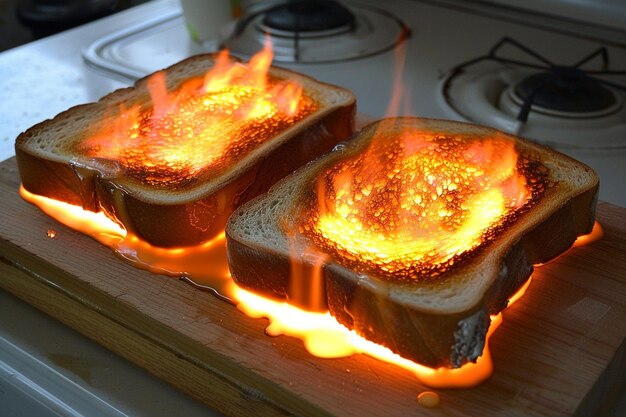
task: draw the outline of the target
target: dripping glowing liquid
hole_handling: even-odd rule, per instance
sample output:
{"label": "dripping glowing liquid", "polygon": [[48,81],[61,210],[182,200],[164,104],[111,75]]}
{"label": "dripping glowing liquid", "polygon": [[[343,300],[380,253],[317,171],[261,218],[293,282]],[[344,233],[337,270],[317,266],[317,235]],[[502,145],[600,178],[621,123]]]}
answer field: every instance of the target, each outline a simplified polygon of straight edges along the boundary
{"label": "dripping glowing liquid", "polygon": [[596,221],[593,226],[592,230],[589,234],[580,236],[577,238],[572,247],[577,247],[586,245],[599,240],[603,238],[604,232],[600,224]]}
{"label": "dripping glowing liquid", "polygon": [[77,230],[93,238],[102,244],[112,249],[115,254],[138,268],[148,270],[155,273],[173,276],[193,276],[195,280],[201,283],[210,282],[214,289],[227,298],[232,298],[229,291],[231,280],[226,256],[225,239],[224,232],[208,242],[193,247],[177,248],[161,248],[153,246],[126,231],[102,212],[95,213],[85,210],[81,207],[32,194],[20,186],[20,195],[27,201],[37,206],[46,214],[72,229]]}
{"label": "dripping glowing liquid", "polygon": [[[301,339],[309,352],[317,357],[330,358],[346,357],[358,353],[365,354],[413,372],[422,383],[434,388],[465,388],[474,386],[484,381],[492,374],[493,368],[489,347],[489,338],[502,322],[502,313],[492,316],[483,353],[476,363],[468,363],[457,369],[440,368],[435,370],[403,358],[384,347],[369,341],[338,323],[329,313],[310,312],[302,310],[287,303],[274,301],[237,287],[230,277],[227,264],[224,233],[211,241],[195,247],[168,249],[154,247],[129,234],[117,224],[101,213],[95,213],[84,210],[80,207],[32,194],[21,186],[20,194],[25,200],[37,206],[45,213],[65,225],[86,234],[112,249],[116,254],[137,267],[158,273],[176,276],[187,275],[195,281],[213,288],[220,294],[236,303],[239,309],[249,316],[257,318],[266,317],[271,321],[265,333],[274,336],[283,334]],[[530,277],[509,301],[509,307],[523,295],[531,281]],[[592,234],[579,238],[578,242],[588,243],[598,237],[599,224]]]}

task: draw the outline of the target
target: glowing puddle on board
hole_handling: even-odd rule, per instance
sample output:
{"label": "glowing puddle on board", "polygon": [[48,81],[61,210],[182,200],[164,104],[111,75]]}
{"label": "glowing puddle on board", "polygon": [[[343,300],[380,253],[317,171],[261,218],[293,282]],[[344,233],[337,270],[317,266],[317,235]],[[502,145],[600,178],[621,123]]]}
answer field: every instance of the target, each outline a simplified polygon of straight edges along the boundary
{"label": "glowing puddle on board", "polygon": [[231,280],[226,256],[225,239],[224,233],[219,234],[216,238],[197,246],[181,248],[161,248],[153,246],[126,231],[102,212],[95,213],[67,203],[33,194],[20,187],[20,194],[24,199],[40,208],[44,213],[70,228],[80,231],[113,250],[115,254],[136,267],[155,273],[178,277],[183,276],[192,276],[201,283],[210,281],[211,285],[220,296],[232,299],[230,295]]}
{"label": "glowing puddle on board", "polygon": [[[271,321],[265,332],[272,336],[283,334],[301,339],[309,352],[315,356],[327,358],[345,357],[357,353],[365,354],[413,372],[422,383],[434,388],[465,388],[477,385],[489,377],[493,370],[489,347],[489,338],[502,322],[502,313],[492,316],[483,354],[476,363],[469,363],[457,369],[433,369],[402,358],[386,348],[365,339],[341,325],[327,313],[311,313],[282,302],[273,301],[244,290],[236,286],[229,275],[223,233],[213,240],[197,247],[167,249],[153,247],[128,233],[104,214],[87,211],[80,207],[32,194],[20,186],[20,194],[24,199],[40,208],[43,212],[65,225],[89,236],[112,249],[116,254],[137,267],[157,273],[180,277],[185,276],[191,277],[194,281],[212,288],[217,295],[236,304],[241,311],[254,318],[266,317]],[[574,245],[587,244],[601,237],[601,229],[597,223],[592,234],[580,237]],[[509,306],[523,295],[531,281],[530,277],[509,302]]]}

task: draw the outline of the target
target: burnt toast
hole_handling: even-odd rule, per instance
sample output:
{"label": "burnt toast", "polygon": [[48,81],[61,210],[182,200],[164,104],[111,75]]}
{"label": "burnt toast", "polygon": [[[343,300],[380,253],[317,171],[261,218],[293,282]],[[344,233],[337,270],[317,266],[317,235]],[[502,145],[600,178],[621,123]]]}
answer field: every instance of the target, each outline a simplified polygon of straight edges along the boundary
{"label": "burnt toast", "polygon": [[[546,262],[567,250],[578,236],[589,233],[593,226],[599,181],[597,175],[585,165],[544,146],[485,127],[460,122],[414,118],[394,118],[369,124],[349,141],[277,183],[269,192],[236,209],[226,227],[228,259],[233,280],[242,288],[312,310],[328,310],[340,323],[403,357],[428,366],[456,368],[481,356],[491,316],[505,308],[509,299],[531,275],[534,265]],[[497,198],[490,193],[499,188],[505,190],[504,211],[465,240],[465,219],[472,218],[472,210],[482,218]],[[361,231],[374,230],[374,242],[379,234],[392,229],[395,238],[405,235],[383,255],[385,236],[380,237],[378,246],[368,247],[373,237],[362,238]],[[496,162],[504,159],[505,149],[513,149],[518,158],[512,162],[519,184],[512,182]],[[413,165],[386,171],[385,161],[394,159],[400,153]],[[420,185],[419,192],[397,193],[397,186],[408,178]],[[447,253],[451,235],[466,243],[456,252]],[[362,223],[353,208],[359,204],[366,218],[376,218],[371,224]],[[429,212],[437,218],[436,222],[419,221],[421,213]],[[326,230],[321,228],[328,213],[335,215]],[[409,214],[390,216],[386,207]],[[425,240],[419,233],[436,236],[432,241]],[[344,228],[346,219],[355,227]],[[483,174],[491,169],[492,180]],[[471,190],[463,196],[463,187]],[[321,295],[311,300],[312,293]],[[382,169],[382,177],[374,172]]]}
{"label": "burnt toast", "polygon": [[[283,123],[267,134],[266,123],[257,123],[251,131],[236,129],[236,134],[245,140],[246,147],[238,153],[234,146],[223,151],[229,158],[223,164],[183,175],[172,174],[171,178],[163,177],[163,170],[158,166],[150,171],[121,163],[117,159],[86,152],[81,144],[95,141],[99,147],[117,139],[108,128],[123,122],[131,109],[138,112],[157,111],[153,98],[154,82],[160,79],[166,92],[175,92],[202,82],[206,73],[216,66],[218,54],[206,54],[192,57],[137,81],[134,86],[118,90],[93,103],[76,106],[34,126],[19,135],[15,143],[16,157],[23,186],[29,192],[83,207],[92,211],[103,211],[126,229],[154,246],[175,247],[194,245],[210,239],[222,232],[227,219],[236,206],[264,192],[279,179],[333,147],[336,143],[349,137],[354,131],[355,99],[352,93],[342,88],[322,83],[299,73],[274,67],[269,68],[268,82],[293,81],[302,87],[303,93],[312,105],[309,112],[291,123]],[[125,141],[119,148],[128,150],[129,146]],[[211,134],[210,124],[204,128]],[[168,149],[168,157],[176,151]],[[261,140],[256,140],[260,135],[267,135]]]}

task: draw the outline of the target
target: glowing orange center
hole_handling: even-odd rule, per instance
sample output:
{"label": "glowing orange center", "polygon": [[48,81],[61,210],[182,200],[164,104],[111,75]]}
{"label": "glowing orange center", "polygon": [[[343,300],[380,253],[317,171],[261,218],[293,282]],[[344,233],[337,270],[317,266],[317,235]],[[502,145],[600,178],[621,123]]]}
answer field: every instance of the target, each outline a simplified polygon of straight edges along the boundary
{"label": "glowing orange center", "polygon": [[353,267],[365,264],[370,268],[396,278],[416,278],[436,275],[456,262],[460,256],[487,241],[507,218],[534,199],[543,189],[543,182],[534,180],[528,184],[525,175],[520,172],[528,161],[519,160],[512,142],[498,138],[468,140],[464,137],[431,135],[417,132],[407,132],[395,137],[375,136],[367,151],[358,156],[344,160],[326,170],[319,180],[316,204],[304,228],[317,244]]}
{"label": "glowing orange center", "polygon": [[217,175],[262,143],[315,110],[315,105],[312,99],[304,95],[302,87],[294,81],[267,78],[272,56],[272,49],[266,48],[245,65],[231,61],[226,50],[219,55],[215,65],[204,77],[189,80],[174,92],[168,92],[164,73],[156,73],[147,81],[152,102],[151,106],[123,108],[102,123],[95,134],[77,146],[83,155],[116,161],[124,168],[127,174],[153,186],[166,186],[179,185],[194,181],[197,173],[210,171],[210,175]]}

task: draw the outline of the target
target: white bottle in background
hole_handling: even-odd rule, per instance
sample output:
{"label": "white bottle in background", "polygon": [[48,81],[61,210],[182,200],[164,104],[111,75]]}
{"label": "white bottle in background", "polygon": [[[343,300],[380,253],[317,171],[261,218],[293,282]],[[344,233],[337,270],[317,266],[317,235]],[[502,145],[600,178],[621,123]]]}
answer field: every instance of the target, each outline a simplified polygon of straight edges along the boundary
{"label": "white bottle in background", "polygon": [[231,23],[236,12],[238,13],[237,1],[225,0],[180,0],[189,33],[192,39],[197,42],[202,44],[207,50],[217,50],[221,41],[227,36],[232,27]]}

